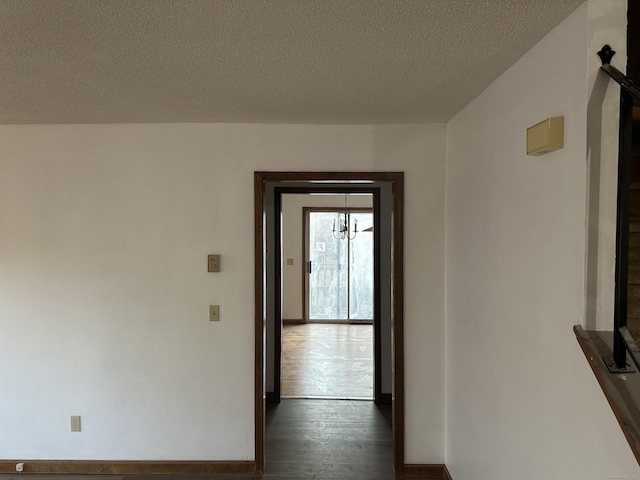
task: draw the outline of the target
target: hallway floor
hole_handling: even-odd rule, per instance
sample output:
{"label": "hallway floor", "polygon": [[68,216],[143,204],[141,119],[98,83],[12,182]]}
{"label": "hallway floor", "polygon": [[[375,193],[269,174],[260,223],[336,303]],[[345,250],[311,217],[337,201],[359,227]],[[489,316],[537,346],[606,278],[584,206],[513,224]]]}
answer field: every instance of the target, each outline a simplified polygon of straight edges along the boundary
{"label": "hallway floor", "polygon": [[282,397],[297,398],[373,399],[373,325],[356,325],[333,323],[309,323],[298,325],[284,325],[282,345]]}
{"label": "hallway floor", "polygon": [[264,480],[312,480],[392,480],[393,449],[390,405],[377,406],[371,401],[330,400],[322,399],[283,399],[280,404],[267,406]]}

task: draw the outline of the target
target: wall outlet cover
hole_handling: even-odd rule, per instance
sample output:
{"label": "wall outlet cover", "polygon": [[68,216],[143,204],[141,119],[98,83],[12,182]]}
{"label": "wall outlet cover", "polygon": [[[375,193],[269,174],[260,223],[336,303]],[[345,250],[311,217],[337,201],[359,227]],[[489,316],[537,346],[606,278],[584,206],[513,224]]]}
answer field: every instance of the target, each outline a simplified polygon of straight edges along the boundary
{"label": "wall outlet cover", "polygon": [[70,419],[71,432],[80,432],[81,430],[81,417],[78,415],[72,415]]}

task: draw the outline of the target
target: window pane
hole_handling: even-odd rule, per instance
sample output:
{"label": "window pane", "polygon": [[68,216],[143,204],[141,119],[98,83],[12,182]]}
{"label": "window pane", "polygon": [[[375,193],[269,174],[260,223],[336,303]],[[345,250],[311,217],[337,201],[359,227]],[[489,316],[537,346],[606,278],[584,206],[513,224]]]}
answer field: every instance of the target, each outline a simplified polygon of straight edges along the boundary
{"label": "window pane", "polygon": [[338,229],[342,212],[309,212],[309,258],[312,263],[312,272],[309,276],[309,320],[373,320],[373,232],[365,230],[373,226],[373,216],[372,212],[349,214],[351,230],[357,220],[359,232],[352,240],[339,240],[334,237],[332,231],[334,223]]}
{"label": "window pane", "polygon": [[310,212],[309,219],[309,258],[312,263],[312,272],[309,276],[309,318],[315,320],[347,320],[347,245],[345,241],[334,239],[332,232],[333,222],[339,223],[339,212]]}
{"label": "window pane", "polygon": [[373,232],[365,230],[373,226],[373,213],[350,213],[351,225],[356,219],[359,232],[354,239],[350,241],[350,291],[351,295],[350,300],[350,319],[365,320],[373,320]]}

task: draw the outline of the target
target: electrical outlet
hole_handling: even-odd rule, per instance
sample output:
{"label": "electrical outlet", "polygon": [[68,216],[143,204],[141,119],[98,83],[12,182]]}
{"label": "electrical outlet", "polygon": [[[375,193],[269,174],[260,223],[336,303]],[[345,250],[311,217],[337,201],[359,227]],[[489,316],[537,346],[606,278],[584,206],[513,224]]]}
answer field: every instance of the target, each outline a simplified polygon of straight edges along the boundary
{"label": "electrical outlet", "polygon": [[218,321],[220,320],[219,313],[219,305],[210,305],[209,308],[209,320],[212,321]]}
{"label": "electrical outlet", "polygon": [[287,258],[286,264],[289,266],[294,265],[294,259],[292,258]]}
{"label": "electrical outlet", "polygon": [[21,462],[16,464],[16,472],[21,473],[23,472],[24,468],[24,462]]}
{"label": "electrical outlet", "polygon": [[80,432],[81,430],[81,417],[78,415],[72,415],[70,419],[71,432]]}

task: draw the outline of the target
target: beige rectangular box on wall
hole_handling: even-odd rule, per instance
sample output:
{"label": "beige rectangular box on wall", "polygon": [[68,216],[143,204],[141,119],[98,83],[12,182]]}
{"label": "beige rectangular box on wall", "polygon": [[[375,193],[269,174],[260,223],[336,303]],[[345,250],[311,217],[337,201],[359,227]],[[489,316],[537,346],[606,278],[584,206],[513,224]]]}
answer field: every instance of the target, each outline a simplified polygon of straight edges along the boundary
{"label": "beige rectangular box on wall", "polygon": [[551,117],[537,124],[532,126],[527,129],[527,155],[539,156],[563,148],[564,144],[564,116]]}

